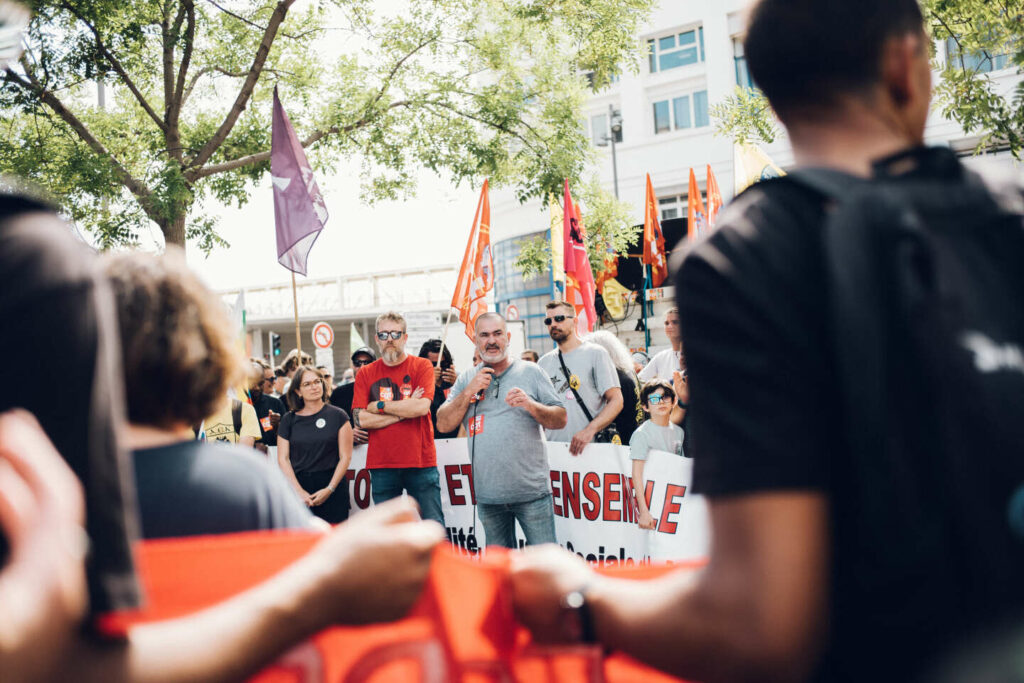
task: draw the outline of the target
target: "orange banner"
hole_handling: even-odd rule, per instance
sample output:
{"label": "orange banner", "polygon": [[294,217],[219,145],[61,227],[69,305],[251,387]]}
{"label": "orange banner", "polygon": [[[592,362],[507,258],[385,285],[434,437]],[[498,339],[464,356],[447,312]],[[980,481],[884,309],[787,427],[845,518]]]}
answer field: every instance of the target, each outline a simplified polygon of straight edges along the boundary
{"label": "orange banner", "polygon": [[457,281],[456,289],[450,305],[459,311],[459,319],[465,324],[465,334],[474,341],[475,323],[478,317],[487,311],[486,295],[494,287],[494,273],[490,239],[490,212],[488,188],[488,180],[484,180],[468,243]]}
{"label": "orange banner", "polygon": [[649,174],[646,175],[645,211],[644,216],[643,241],[643,252],[642,263],[646,264],[651,266],[651,287],[660,287],[666,279],[668,271],[664,238],[658,217],[657,201]]}
{"label": "orange banner", "polygon": [[[604,655],[601,646],[541,646],[531,643],[529,633],[514,621],[506,576],[509,555],[495,550],[483,560],[469,560],[444,545],[436,551],[426,591],[410,615],[401,621],[384,625],[328,628],[251,679],[260,683],[374,682],[415,680],[444,682],[529,681],[533,683],[584,681],[677,681],[621,654]],[[126,625],[180,616],[224,600],[268,578],[310,549],[318,537],[309,533],[280,531],[147,541],[139,545],[137,559],[148,606],[140,613],[113,615]],[[635,578],[652,578],[670,570],[668,566],[601,569],[602,573]]]}

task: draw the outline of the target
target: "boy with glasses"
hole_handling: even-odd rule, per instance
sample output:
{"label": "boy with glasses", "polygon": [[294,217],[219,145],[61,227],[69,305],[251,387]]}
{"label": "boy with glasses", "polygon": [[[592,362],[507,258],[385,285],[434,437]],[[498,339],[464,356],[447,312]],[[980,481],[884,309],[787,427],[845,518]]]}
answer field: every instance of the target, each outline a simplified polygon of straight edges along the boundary
{"label": "boy with glasses", "polygon": [[655,528],[655,522],[647,506],[644,494],[645,482],[643,474],[650,450],[659,450],[681,455],[684,436],[682,428],[670,421],[676,398],[672,386],[664,380],[654,380],[644,386],[641,392],[642,409],[651,416],[633,434],[629,442],[632,465],[632,479],[635,498],[639,511],[637,522],[640,528],[651,529]]}
{"label": "boy with glasses", "polygon": [[376,319],[376,335],[382,358],[362,368],[356,376],[352,406],[356,426],[368,432],[367,466],[371,474],[371,494],[375,505],[400,496],[404,490],[418,502],[422,518],[434,520],[444,525],[430,408],[435,388],[433,368],[428,360],[406,354],[405,347],[408,340],[405,320],[398,312],[386,312]]}
{"label": "boy with glasses", "polygon": [[588,444],[617,417],[624,405],[618,376],[609,354],[601,346],[583,341],[576,335],[574,307],[566,301],[552,301],[546,305],[547,316],[544,320],[551,337],[557,344],[557,348],[541,357],[538,363],[550,379],[558,394],[564,399],[568,417],[567,424],[563,429],[546,429],[547,441],[570,443],[570,454],[580,455]]}

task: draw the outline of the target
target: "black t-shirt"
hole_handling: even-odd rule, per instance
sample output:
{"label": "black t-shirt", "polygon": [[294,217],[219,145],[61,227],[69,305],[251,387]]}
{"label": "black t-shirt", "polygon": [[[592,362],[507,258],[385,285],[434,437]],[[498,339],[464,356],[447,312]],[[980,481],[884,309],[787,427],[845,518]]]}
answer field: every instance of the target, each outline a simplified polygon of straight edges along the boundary
{"label": "black t-shirt", "polygon": [[635,374],[631,372],[627,373],[616,367],[623,398],[623,408],[615,418],[614,423],[623,444],[628,444],[633,433],[643,419],[643,412],[639,402],[638,386]]}
{"label": "black t-shirt", "polygon": [[261,437],[260,441],[268,446],[277,446],[277,434],[278,430],[275,428],[269,430],[265,429],[264,418],[268,417],[270,410],[283,417],[287,411],[282,401],[266,394],[261,394],[260,398],[253,401],[253,406],[255,410],[257,417],[260,422]]}
{"label": "black t-shirt", "polygon": [[338,464],[340,457],[338,442],[338,433],[350,419],[346,412],[332,405],[325,405],[321,410],[312,415],[304,416],[291,411],[283,417],[279,426],[278,436],[288,441],[290,462],[294,472],[314,472],[334,469]]}
{"label": "black t-shirt", "polygon": [[[1006,502],[981,489],[975,497],[992,510],[959,509],[951,516],[948,500],[929,483],[945,474],[934,474],[926,426],[917,424],[930,398],[914,381],[887,388],[898,424],[913,425],[893,438],[897,463],[853,455],[843,446],[845,425],[839,406],[842,399],[832,356],[822,233],[825,218],[821,200],[801,189],[778,183],[752,188],[726,209],[715,232],[686,256],[676,282],[691,390],[688,420],[698,437],[694,455],[694,490],[712,499],[772,491],[818,491],[829,500],[831,556],[829,638],[817,680],[911,680],[973,630],[1024,607],[1024,565],[1013,582],[998,582],[998,591],[985,586],[1004,573],[1002,567],[988,575],[975,546],[1019,557],[1021,543],[987,522],[995,511],[1006,517]],[[1016,419],[1024,399],[994,409],[972,426],[982,434]],[[1005,451],[986,447],[971,454],[980,472],[1005,469]],[[965,535],[948,523],[950,517],[964,516]],[[926,167],[914,171],[914,179],[929,181],[933,172]],[[1006,294],[1024,299],[1024,291]]]}
{"label": "black t-shirt", "polygon": [[437,428],[437,413],[439,408],[444,404],[447,399],[446,391],[439,387],[435,387],[435,393],[430,407],[431,417],[435,439],[448,439],[457,437],[459,431],[458,427],[454,430],[450,432],[440,432]]}
{"label": "black t-shirt", "polygon": [[347,415],[352,416],[352,404],[354,393],[355,383],[351,382],[347,384],[340,385],[333,390],[330,396],[329,403],[343,410]]}
{"label": "black t-shirt", "polygon": [[277,466],[248,448],[206,441],[186,441],[171,445],[135,451],[133,455],[143,534],[145,538],[158,538],[229,533],[266,529],[309,528],[311,513],[287,482]]}
{"label": "black t-shirt", "polygon": [[[5,326],[0,338],[0,382],[8,389],[0,394],[0,412],[19,406],[33,413],[59,452],[71,467],[85,488],[86,528],[92,548],[86,563],[91,611],[95,614],[138,606],[140,598],[131,552],[131,542],[139,535],[128,454],[118,447],[117,428],[124,419],[123,381],[120,372],[120,354],[113,300],[104,280],[96,274],[95,256],[71,236],[68,228],[47,221],[17,224],[17,219],[11,223],[0,222],[0,318]],[[6,554],[0,535],[0,557]]]}

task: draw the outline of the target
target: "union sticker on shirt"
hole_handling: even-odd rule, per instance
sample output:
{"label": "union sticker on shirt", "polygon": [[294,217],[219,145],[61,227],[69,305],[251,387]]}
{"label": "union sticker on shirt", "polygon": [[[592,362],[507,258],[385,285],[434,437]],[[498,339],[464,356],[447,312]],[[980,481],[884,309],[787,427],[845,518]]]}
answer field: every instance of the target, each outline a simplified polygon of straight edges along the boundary
{"label": "union sticker on shirt", "polygon": [[406,399],[410,398],[413,392],[413,389],[411,385],[406,384],[401,387],[401,392],[402,396]]}
{"label": "union sticker on shirt", "polygon": [[478,415],[471,419],[469,423],[468,433],[470,436],[474,436],[483,432],[484,428],[484,415]]}
{"label": "union sticker on shirt", "polygon": [[273,427],[269,415],[260,418],[260,423],[264,431],[272,431]]}
{"label": "union sticker on shirt", "polygon": [[315,423],[316,427],[320,429],[324,428],[327,424],[325,419],[323,418],[319,418]]}
{"label": "union sticker on shirt", "polygon": [[392,387],[388,386],[382,386],[379,390],[379,400],[388,401],[393,400],[393,391]]}

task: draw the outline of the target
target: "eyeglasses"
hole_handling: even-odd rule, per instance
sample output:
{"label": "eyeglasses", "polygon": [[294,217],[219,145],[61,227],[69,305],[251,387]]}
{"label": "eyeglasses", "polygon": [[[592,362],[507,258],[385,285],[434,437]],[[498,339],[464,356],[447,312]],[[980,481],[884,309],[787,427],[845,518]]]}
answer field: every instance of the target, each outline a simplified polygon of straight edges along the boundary
{"label": "eyeglasses", "polygon": [[264,383],[272,383],[274,382],[274,378],[264,378],[261,380],[261,384]]}
{"label": "eyeglasses", "polygon": [[397,340],[401,338],[405,333],[401,331],[386,331],[382,332],[378,331],[376,334],[377,339],[381,341],[386,341],[389,337],[393,340]]}
{"label": "eyeglasses", "polygon": [[362,367],[370,364],[374,361],[370,360],[353,360],[352,363],[353,367]]}
{"label": "eyeglasses", "polygon": [[664,401],[670,400],[662,394],[652,394],[648,396],[648,402],[652,405],[657,405]]}
{"label": "eyeglasses", "polygon": [[318,385],[322,386],[322,380],[314,380],[310,381],[304,382],[299,386],[304,389],[308,389]]}
{"label": "eyeglasses", "polygon": [[558,323],[562,322],[568,318],[570,319],[575,316],[569,315],[556,315],[556,316],[544,318],[544,322],[545,326],[550,326],[553,321]]}

